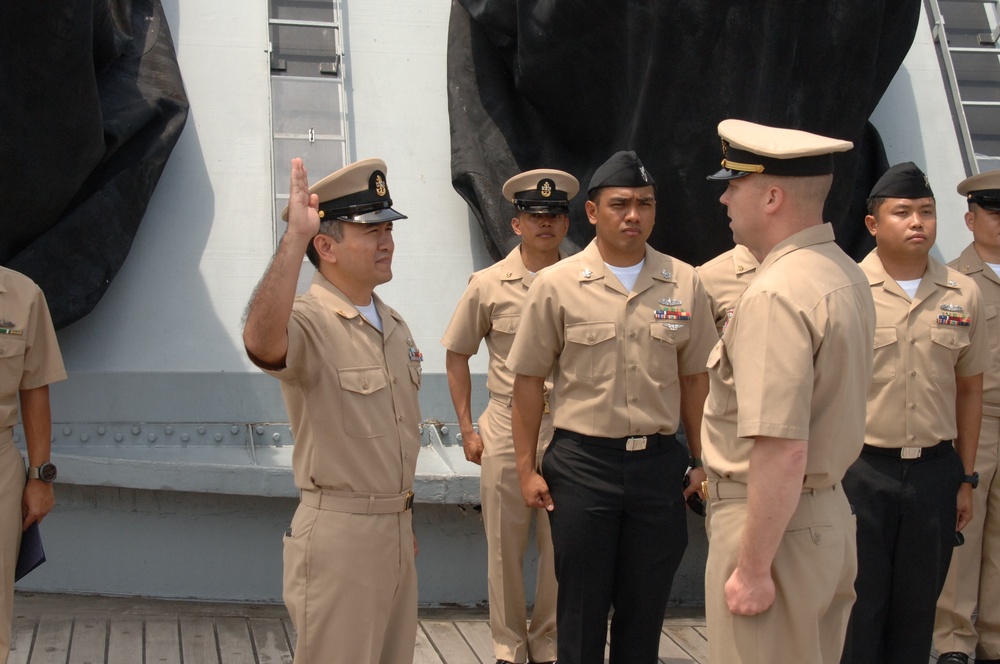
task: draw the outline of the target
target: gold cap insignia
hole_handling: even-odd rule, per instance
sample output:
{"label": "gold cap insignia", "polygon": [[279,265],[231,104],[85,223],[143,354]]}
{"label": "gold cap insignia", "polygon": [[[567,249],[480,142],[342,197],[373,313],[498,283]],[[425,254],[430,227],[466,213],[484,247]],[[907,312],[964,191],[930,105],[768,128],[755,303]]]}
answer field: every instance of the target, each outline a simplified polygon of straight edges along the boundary
{"label": "gold cap insignia", "polygon": [[385,196],[387,193],[387,189],[384,178],[380,175],[376,175],[375,180],[375,187],[376,193],[380,196]]}

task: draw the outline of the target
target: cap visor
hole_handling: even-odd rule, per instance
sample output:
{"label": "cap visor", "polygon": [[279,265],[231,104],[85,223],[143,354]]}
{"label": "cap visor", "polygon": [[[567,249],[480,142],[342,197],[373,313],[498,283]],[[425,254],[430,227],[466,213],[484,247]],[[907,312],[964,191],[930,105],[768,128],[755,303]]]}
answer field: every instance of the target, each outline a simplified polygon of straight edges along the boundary
{"label": "cap visor", "polygon": [[724,168],[705,178],[709,180],[729,180],[736,179],[750,175],[750,172],[742,171],[736,171]]}
{"label": "cap visor", "polygon": [[379,210],[358,215],[337,217],[337,218],[351,223],[372,224],[381,223],[409,218],[391,208],[384,208]]}

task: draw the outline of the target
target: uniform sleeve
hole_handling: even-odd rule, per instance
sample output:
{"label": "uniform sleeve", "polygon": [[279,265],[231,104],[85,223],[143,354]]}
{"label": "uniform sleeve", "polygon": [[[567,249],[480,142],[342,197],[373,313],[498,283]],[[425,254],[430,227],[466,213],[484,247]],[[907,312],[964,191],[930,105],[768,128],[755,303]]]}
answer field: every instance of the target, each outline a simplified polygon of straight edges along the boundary
{"label": "uniform sleeve", "polygon": [[558,297],[548,273],[539,273],[528,292],[512,347],[506,362],[507,366],[513,373],[539,377],[549,376],[564,346],[564,330],[563,317]]}
{"label": "uniform sleeve", "polygon": [[[296,301],[287,327],[288,345],[284,367],[280,369],[272,369],[265,367],[260,367],[265,373],[285,382],[293,382],[303,379],[314,367],[317,358],[322,355],[315,352],[310,353],[309,347],[311,339],[316,337],[308,332],[313,326],[300,307],[300,303]],[[308,356],[314,358],[312,363],[307,361]]]}
{"label": "uniform sleeve", "polygon": [[960,351],[955,370],[958,376],[973,376],[987,371],[991,365],[990,346],[988,330],[985,324],[986,316],[981,293],[978,286],[973,283],[971,294],[972,305],[971,309],[970,344]]}
{"label": "uniform sleeve", "polygon": [[719,338],[710,302],[706,292],[697,274],[693,274],[693,283],[692,288],[694,296],[691,308],[692,315],[690,336],[687,342],[679,349],[678,360],[678,368],[679,374],[684,376],[707,372],[708,357]]}
{"label": "uniform sleeve", "polygon": [[477,275],[473,275],[457,306],[441,340],[442,345],[450,351],[464,355],[473,355],[477,353],[482,340],[490,331],[491,319],[490,315],[491,306],[483,299],[482,288],[482,279]]}
{"label": "uniform sleeve", "polygon": [[50,314],[44,295],[36,285],[34,298],[26,327],[27,332],[23,370],[19,386],[20,390],[35,389],[67,378]]}
{"label": "uniform sleeve", "polygon": [[769,436],[790,439],[808,439],[814,374],[812,341],[807,317],[778,293],[763,291],[740,301],[730,325],[729,350],[738,397],[737,437]]}

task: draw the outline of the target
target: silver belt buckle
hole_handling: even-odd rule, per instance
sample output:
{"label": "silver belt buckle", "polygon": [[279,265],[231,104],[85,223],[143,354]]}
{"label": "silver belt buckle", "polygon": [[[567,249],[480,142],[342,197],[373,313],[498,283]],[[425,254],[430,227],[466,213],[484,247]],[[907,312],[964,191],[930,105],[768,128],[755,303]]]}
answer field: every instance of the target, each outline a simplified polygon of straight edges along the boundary
{"label": "silver belt buckle", "polygon": [[640,451],[646,449],[647,443],[647,436],[640,436],[638,437],[631,437],[626,440],[626,451]]}
{"label": "silver belt buckle", "polygon": [[920,457],[922,453],[922,447],[901,447],[900,450],[900,459],[916,459]]}

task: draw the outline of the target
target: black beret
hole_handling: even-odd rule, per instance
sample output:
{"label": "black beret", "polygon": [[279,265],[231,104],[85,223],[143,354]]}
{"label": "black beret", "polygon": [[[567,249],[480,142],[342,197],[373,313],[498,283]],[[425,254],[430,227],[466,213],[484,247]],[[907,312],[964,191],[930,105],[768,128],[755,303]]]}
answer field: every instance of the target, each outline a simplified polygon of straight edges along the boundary
{"label": "black beret", "polygon": [[643,165],[634,151],[620,151],[616,153],[597,169],[592,178],[588,190],[588,195],[596,189],[606,187],[636,187],[655,186],[655,182]]}
{"label": "black beret", "polygon": [[930,197],[934,197],[927,176],[912,162],[903,162],[889,168],[878,180],[869,194],[869,199],[876,198],[892,198],[915,199]]}

